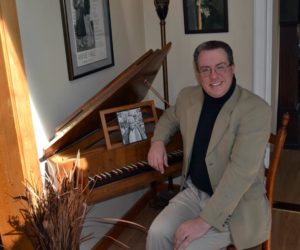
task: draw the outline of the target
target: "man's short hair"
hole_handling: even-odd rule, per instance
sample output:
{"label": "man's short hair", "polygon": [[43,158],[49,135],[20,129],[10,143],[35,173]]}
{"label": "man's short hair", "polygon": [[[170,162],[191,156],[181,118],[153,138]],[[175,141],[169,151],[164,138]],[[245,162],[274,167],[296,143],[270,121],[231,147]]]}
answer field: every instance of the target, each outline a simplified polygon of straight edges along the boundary
{"label": "man's short hair", "polygon": [[201,52],[207,50],[222,49],[226,52],[228,60],[230,65],[234,64],[233,53],[233,52],[230,46],[226,43],[222,41],[211,40],[200,44],[201,45],[198,45],[194,52],[193,58],[194,62],[195,69],[198,71],[198,58]]}

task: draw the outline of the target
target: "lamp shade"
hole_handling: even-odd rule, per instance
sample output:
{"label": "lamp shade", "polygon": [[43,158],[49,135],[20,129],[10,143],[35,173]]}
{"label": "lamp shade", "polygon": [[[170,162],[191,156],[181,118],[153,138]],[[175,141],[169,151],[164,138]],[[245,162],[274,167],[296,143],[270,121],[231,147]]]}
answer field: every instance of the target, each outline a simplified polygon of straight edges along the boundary
{"label": "lamp shade", "polygon": [[155,4],[156,11],[158,15],[161,20],[165,20],[166,17],[168,12],[169,0],[154,0],[154,4]]}

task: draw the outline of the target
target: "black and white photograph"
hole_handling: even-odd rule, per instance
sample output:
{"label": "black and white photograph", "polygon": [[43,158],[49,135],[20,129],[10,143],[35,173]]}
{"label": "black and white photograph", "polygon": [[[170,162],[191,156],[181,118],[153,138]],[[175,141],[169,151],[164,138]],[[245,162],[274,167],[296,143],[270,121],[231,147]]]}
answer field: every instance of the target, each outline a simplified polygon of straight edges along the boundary
{"label": "black and white photograph", "polygon": [[227,0],[183,0],[184,20],[185,34],[203,33],[228,32],[228,15]]}
{"label": "black and white photograph", "polygon": [[113,47],[111,31],[110,13],[108,0],[61,0],[61,6],[65,43],[68,68],[69,79],[72,80],[114,65]]}
{"label": "black and white photograph", "polygon": [[91,18],[91,11],[90,0],[73,0],[73,7],[75,10],[76,21],[74,25],[75,34],[76,38],[76,44],[77,52],[84,51],[95,48],[94,22]]}
{"label": "black and white photograph", "polygon": [[127,110],[125,111],[117,112],[117,117],[121,132],[123,145],[124,144],[128,144],[140,141],[147,139],[146,130],[145,132],[145,127],[142,115],[141,108],[136,108],[134,109]]}

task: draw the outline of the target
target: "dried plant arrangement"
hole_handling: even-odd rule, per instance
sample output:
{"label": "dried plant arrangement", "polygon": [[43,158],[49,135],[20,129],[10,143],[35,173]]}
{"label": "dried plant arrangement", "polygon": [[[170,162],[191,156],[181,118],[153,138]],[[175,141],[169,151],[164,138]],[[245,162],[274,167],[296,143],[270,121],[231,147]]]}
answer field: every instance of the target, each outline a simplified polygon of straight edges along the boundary
{"label": "dried plant arrangement", "polygon": [[[22,220],[17,216],[10,217],[9,223],[15,230],[5,235],[20,234],[25,234],[29,239],[35,249],[40,250],[77,250],[82,242],[89,240],[94,236],[90,234],[82,237],[82,231],[85,220],[102,223],[115,223],[120,222],[138,229],[147,232],[146,228],[134,222],[111,218],[88,218],[88,198],[90,194],[89,184],[84,184],[83,179],[78,167],[79,157],[78,153],[76,164],[73,169],[69,172],[64,171],[63,175],[58,173],[57,167],[50,167],[51,171],[50,170],[45,179],[45,188],[41,191],[28,182],[25,183],[25,195],[13,198],[20,200],[24,206],[20,211]],[[120,246],[125,249],[130,249],[127,245],[109,236],[103,236],[114,240]]]}

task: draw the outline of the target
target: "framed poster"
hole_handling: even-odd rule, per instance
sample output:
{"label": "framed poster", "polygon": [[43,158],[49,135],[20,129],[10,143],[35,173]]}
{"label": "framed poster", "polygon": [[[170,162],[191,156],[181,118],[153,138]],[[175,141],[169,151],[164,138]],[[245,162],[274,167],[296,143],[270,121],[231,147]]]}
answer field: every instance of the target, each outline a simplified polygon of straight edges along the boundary
{"label": "framed poster", "polygon": [[227,0],[183,0],[184,22],[185,34],[206,33],[224,32],[228,32],[228,9]]}
{"label": "framed poster", "polygon": [[142,115],[141,108],[136,108],[134,109],[133,109],[117,112],[117,117],[119,125],[121,131],[122,139],[123,144],[127,144],[136,142],[141,141],[147,139],[146,131],[145,130],[145,126]]}
{"label": "framed poster", "polygon": [[109,0],[60,0],[64,34],[69,80],[72,80],[103,69],[114,65],[114,60],[112,40],[109,5]]}

